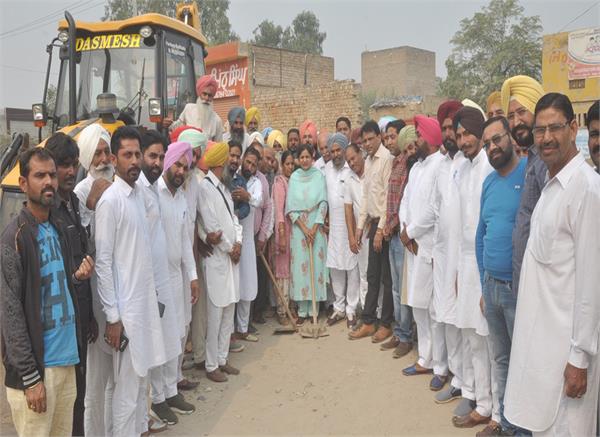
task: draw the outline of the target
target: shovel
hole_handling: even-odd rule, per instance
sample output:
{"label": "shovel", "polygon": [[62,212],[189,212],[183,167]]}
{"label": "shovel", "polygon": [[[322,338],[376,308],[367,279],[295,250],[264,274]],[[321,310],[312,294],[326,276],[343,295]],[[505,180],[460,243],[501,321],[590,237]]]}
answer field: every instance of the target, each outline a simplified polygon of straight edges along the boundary
{"label": "shovel", "polygon": [[259,253],[261,259],[265,268],[269,275],[275,290],[276,290],[276,294],[281,306],[285,308],[286,314],[291,326],[285,326],[277,328],[274,330],[273,334],[286,334],[293,333],[297,332],[296,321],[293,317],[289,308],[287,304],[286,306],[285,299],[283,293],[278,284],[266,259],[265,258],[263,253]]}
{"label": "shovel", "polygon": [[307,338],[312,338],[316,339],[320,337],[327,336],[329,335],[325,326],[320,326],[318,323],[318,318],[316,298],[316,293],[314,281],[314,272],[313,249],[312,243],[309,242],[309,251],[310,273],[312,296],[312,315],[313,321],[312,325],[305,324],[301,327],[300,332],[301,336]]}

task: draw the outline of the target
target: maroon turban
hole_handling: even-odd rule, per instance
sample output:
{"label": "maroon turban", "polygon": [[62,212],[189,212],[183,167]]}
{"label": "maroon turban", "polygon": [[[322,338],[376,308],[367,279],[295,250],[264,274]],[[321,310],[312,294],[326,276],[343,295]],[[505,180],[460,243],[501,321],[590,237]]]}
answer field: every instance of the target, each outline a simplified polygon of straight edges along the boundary
{"label": "maroon turban", "polygon": [[449,100],[442,103],[439,107],[437,113],[437,119],[441,127],[443,124],[444,120],[448,118],[453,119],[455,114],[464,106],[460,101],[456,100]]}

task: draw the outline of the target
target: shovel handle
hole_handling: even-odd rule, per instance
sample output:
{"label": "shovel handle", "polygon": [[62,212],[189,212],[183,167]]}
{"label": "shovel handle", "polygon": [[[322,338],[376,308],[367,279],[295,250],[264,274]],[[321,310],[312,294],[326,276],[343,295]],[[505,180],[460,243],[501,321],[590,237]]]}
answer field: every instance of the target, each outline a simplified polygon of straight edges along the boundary
{"label": "shovel handle", "polygon": [[316,293],[314,281],[314,269],[313,250],[313,246],[310,241],[308,244],[309,253],[310,271],[310,275],[312,295],[312,313],[313,322],[316,328],[317,323],[316,302]]}
{"label": "shovel handle", "polygon": [[263,253],[259,252],[260,257],[267,272],[271,280],[276,291],[276,294],[279,300],[281,305],[285,308],[286,314],[291,323],[296,324],[290,310],[289,309],[288,305],[286,305],[284,296],[282,291],[277,283],[276,279]]}

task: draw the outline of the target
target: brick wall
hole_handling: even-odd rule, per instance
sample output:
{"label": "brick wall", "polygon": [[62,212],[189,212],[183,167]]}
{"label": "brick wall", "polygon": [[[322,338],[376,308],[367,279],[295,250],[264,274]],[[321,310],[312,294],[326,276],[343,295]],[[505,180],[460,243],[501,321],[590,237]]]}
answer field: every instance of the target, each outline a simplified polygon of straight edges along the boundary
{"label": "brick wall", "polygon": [[317,124],[318,130],[326,129],[331,132],[335,131],[335,122],[338,117],[343,115],[350,119],[353,127],[359,126],[362,118],[359,100],[360,86],[352,80],[332,81],[326,84],[310,86],[303,86],[291,88],[277,88],[255,87],[252,104],[260,109],[262,114],[261,129],[268,126],[287,132],[291,127],[298,127],[305,119],[311,119]]}
{"label": "brick wall", "polygon": [[410,102],[403,105],[383,106],[368,109],[370,118],[377,120],[386,115],[391,115],[397,118],[409,121],[413,119],[415,115],[421,114],[429,116],[436,117],[438,107],[446,98],[435,96],[426,96],[421,102]]}
{"label": "brick wall", "polygon": [[240,44],[240,55],[248,57],[251,90],[257,87],[295,87],[307,85],[311,86],[328,83],[334,81],[334,58],[308,54],[285,50],[246,44]]}
{"label": "brick wall", "polygon": [[364,93],[375,92],[377,96],[406,95],[428,96],[435,95],[436,91],[435,74],[435,53],[429,51],[411,47],[401,47],[361,53],[361,60],[362,85]]}

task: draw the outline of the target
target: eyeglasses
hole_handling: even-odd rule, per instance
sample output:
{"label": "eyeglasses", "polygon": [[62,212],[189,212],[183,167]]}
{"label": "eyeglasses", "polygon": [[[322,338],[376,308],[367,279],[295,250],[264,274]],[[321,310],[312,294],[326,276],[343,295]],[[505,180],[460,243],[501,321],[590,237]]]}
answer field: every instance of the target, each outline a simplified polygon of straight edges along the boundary
{"label": "eyeglasses", "polygon": [[490,148],[492,143],[497,146],[500,146],[501,141],[503,137],[507,136],[509,134],[506,132],[502,134],[498,134],[494,136],[488,141],[483,144],[483,146],[486,150]]}
{"label": "eyeglasses", "polygon": [[551,124],[547,126],[536,126],[533,128],[533,132],[536,137],[542,137],[546,134],[545,133],[547,129],[549,131],[551,135],[557,134],[559,131],[568,126],[569,126],[570,122],[566,122],[564,123],[557,123]]}

